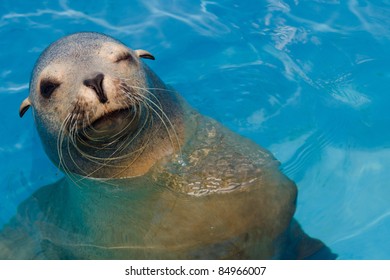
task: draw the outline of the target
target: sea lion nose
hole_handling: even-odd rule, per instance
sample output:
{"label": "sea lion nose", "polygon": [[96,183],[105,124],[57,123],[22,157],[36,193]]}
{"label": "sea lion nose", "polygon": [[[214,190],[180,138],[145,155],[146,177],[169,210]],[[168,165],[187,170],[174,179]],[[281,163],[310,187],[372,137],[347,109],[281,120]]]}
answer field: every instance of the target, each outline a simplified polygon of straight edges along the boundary
{"label": "sea lion nose", "polygon": [[104,74],[100,73],[99,73],[93,78],[84,80],[83,84],[88,87],[93,89],[96,93],[100,102],[104,104],[104,102],[105,104],[108,100],[103,88],[103,84]]}

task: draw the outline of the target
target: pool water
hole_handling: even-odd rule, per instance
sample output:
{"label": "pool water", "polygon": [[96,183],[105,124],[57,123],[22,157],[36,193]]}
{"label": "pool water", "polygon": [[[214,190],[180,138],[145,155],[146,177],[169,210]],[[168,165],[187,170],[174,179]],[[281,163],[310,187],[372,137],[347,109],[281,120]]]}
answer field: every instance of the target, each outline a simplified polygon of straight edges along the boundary
{"label": "pool water", "polygon": [[328,0],[296,1],[269,0],[237,1],[177,1],[112,1],[106,0],[84,1],[28,1],[2,0],[0,4],[0,127],[0,227],[15,213],[17,205],[38,188],[64,176],[48,160],[39,141],[30,111],[21,120],[18,116],[19,105],[28,94],[29,77],[35,61],[46,46],[66,34],[81,31],[94,31],[106,33],[122,41],[130,47],[146,49],[156,57],[156,61],[146,61],[163,80],[174,87],[199,111],[216,119],[235,131],[252,139],[272,152],[281,162],[281,170],[298,184],[299,193],[296,217],[307,233],[322,240],[342,259],[390,259],[390,171],[390,91],[390,1]]}

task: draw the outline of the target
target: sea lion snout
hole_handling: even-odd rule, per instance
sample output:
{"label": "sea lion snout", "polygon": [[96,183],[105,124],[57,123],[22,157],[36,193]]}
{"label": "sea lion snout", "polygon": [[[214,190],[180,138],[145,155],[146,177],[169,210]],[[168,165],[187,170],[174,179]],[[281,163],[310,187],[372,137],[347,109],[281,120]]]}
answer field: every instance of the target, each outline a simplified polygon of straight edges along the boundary
{"label": "sea lion snout", "polygon": [[85,79],[83,82],[84,85],[94,90],[96,93],[100,102],[104,104],[104,102],[105,104],[108,100],[107,96],[104,90],[103,83],[104,75],[103,73],[99,73],[94,75],[94,77],[90,79]]}

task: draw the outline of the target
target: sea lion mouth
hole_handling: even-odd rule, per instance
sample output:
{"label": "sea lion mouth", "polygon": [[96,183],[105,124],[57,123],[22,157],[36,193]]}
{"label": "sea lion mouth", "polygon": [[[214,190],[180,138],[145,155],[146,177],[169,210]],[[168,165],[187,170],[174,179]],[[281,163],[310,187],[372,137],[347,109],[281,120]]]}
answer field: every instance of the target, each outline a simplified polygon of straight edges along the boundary
{"label": "sea lion mouth", "polygon": [[125,108],[110,112],[98,118],[88,125],[84,127],[79,130],[79,134],[84,138],[91,140],[98,140],[110,139],[113,137],[118,137],[129,134],[133,130],[137,129],[138,121],[137,115],[132,108]]}
{"label": "sea lion mouth", "polygon": [[121,109],[113,111],[109,113],[105,114],[92,122],[88,127],[94,130],[108,130],[115,129],[123,124],[123,122],[129,118],[132,110],[129,108],[125,108],[127,109]]}

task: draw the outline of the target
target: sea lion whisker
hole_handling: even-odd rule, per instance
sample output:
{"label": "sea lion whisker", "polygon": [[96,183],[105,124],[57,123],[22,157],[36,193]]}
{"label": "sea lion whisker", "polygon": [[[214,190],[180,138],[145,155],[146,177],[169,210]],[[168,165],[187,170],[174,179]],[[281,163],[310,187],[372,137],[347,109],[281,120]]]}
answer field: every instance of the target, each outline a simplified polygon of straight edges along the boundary
{"label": "sea lion whisker", "polygon": [[[82,180],[76,180],[76,174],[75,176],[68,167],[66,163],[64,164],[63,165],[63,169],[68,178],[78,187],[81,188],[80,181]],[[71,137],[72,132],[76,126],[77,125],[74,121],[72,125],[71,123],[68,128],[68,141],[66,141],[66,145],[68,154],[71,159],[72,161],[73,159],[70,150],[70,144],[69,140]],[[74,116],[68,120],[71,122],[74,117]],[[62,148],[62,143],[61,146]]]}
{"label": "sea lion whisker", "polygon": [[[142,153],[147,147],[151,139],[151,137],[147,138],[146,142],[141,145],[140,146],[137,150],[131,152],[131,155],[133,155],[136,153],[137,153],[135,157],[132,158],[132,161],[128,162],[126,168],[124,168],[120,171],[115,174],[115,177],[119,176],[124,172],[125,172],[127,168],[131,167],[138,159]],[[141,127],[138,132],[141,133],[146,125],[148,124],[146,123],[153,124],[153,114],[146,113],[146,117],[143,124]],[[146,109],[149,110],[149,108],[150,107],[146,106]],[[144,106],[140,106],[140,111],[143,107]],[[132,141],[135,139],[133,138],[131,141]]]}
{"label": "sea lion whisker", "polygon": [[[96,149],[98,151],[108,149],[110,145],[114,144],[115,141],[109,142],[107,142],[106,138],[112,138],[110,137],[112,136],[106,137],[105,138],[105,134],[100,137],[96,137],[96,135],[90,135],[86,128],[89,127],[89,129],[93,132],[102,134],[102,131],[95,130],[93,126],[90,126],[90,122],[88,117],[87,120],[84,121],[82,131],[81,130],[82,137],[81,137],[78,132],[77,136],[77,140],[85,146]],[[96,143],[100,143],[99,147],[94,146],[92,143],[89,143],[85,140]],[[117,141],[117,138],[113,139]]]}
{"label": "sea lion whisker", "polygon": [[57,138],[57,152],[59,160],[58,167],[60,170],[62,165],[62,167],[65,167],[64,158],[63,156],[62,145],[64,141],[65,134],[65,130],[68,125],[68,123],[70,120],[71,114],[68,114],[65,118],[63,122],[60,127]]}
{"label": "sea lion whisker", "polygon": [[84,136],[89,140],[91,141],[98,142],[104,138],[103,136],[100,138],[95,136],[95,137],[90,136],[86,128],[89,127],[90,130],[95,133],[96,133],[100,132],[94,128],[94,127],[90,125],[91,123],[90,119],[88,114],[85,121],[84,119],[82,131]]}
{"label": "sea lion whisker", "polygon": [[60,163],[66,175],[67,174],[72,180],[72,173],[68,167],[64,156],[63,146],[65,143],[65,146],[69,145],[69,138],[68,141],[65,141],[66,131],[68,131],[68,135],[71,129],[74,116],[72,115],[70,115],[67,123],[66,124],[66,125],[62,131],[61,139],[58,148],[60,152],[60,159],[61,157]]}
{"label": "sea lion whisker", "polygon": [[[74,139],[79,137],[78,133],[76,133],[76,127],[75,125],[72,131],[70,139],[77,152],[81,154],[82,156],[90,161],[95,163],[99,165],[99,167],[85,176],[85,177],[89,177],[93,175],[95,173],[102,168],[107,166],[121,168],[126,168],[130,165],[125,166],[121,166],[116,163],[115,165],[112,165],[107,162],[117,160],[128,157],[137,152],[143,150],[143,147],[137,150],[123,156],[119,157],[113,157],[113,155],[119,150],[114,151],[110,156],[106,158],[102,158],[90,155],[86,153],[81,149],[78,146],[75,140]],[[141,128],[135,136],[132,137],[134,138],[130,141],[126,141],[121,144],[121,146],[125,144],[130,145],[130,143],[128,142],[132,142],[135,138],[138,135],[145,125],[147,121],[147,119],[146,119],[143,126]],[[75,165],[77,165],[76,162]]]}
{"label": "sea lion whisker", "polygon": [[[87,153],[80,148],[76,140],[77,139],[78,141],[77,131],[74,131],[71,136],[71,142],[76,151],[84,158],[89,160],[91,162],[96,163],[102,165],[106,165],[105,161],[107,160],[104,158],[93,156]],[[80,171],[82,171],[81,169]]]}
{"label": "sea lion whisker", "polygon": [[[131,123],[129,124],[120,131],[114,135],[115,137],[113,141],[107,143],[102,145],[103,146],[97,148],[83,139],[84,136],[85,138],[86,138],[91,141],[93,141],[97,139],[95,138],[90,136],[86,130],[85,127],[90,123],[89,118],[89,116],[87,116],[87,120],[84,120],[82,133],[83,135],[83,137],[81,137],[80,137],[79,133],[75,133],[75,134],[77,141],[73,141],[75,146],[78,150],[81,153],[87,158],[97,160],[102,160],[103,162],[107,160],[108,159],[104,158],[94,157],[83,152],[78,146],[76,142],[80,142],[82,144],[87,147],[94,148],[96,148],[97,151],[105,149],[111,145],[116,144],[114,143],[118,142],[118,137],[115,136],[117,136],[125,130],[131,125]],[[94,129],[93,127],[90,129]]]}
{"label": "sea lion whisker", "polygon": [[[142,89],[151,90],[157,90],[169,92],[174,93],[178,92],[177,91],[165,88],[157,87],[142,87]],[[120,78],[121,80],[128,81],[132,83],[134,83],[133,79],[125,78]],[[136,86],[130,85],[128,86],[134,87]]]}
{"label": "sea lion whisker", "polygon": [[[69,132],[69,136],[70,142],[72,145],[76,150],[82,157],[90,159],[90,155],[89,155],[80,149],[76,141],[77,137],[77,126],[76,124],[71,128],[73,129]],[[70,155],[71,159],[76,167],[81,171],[82,171],[82,167],[81,169],[76,162],[71,154],[70,148],[68,145],[68,151]]]}
{"label": "sea lion whisker", "polygon": [[[72,139],[72,144],[73,146],[80,155],[91,162],[95,163],[99,165],[99,168],[98,168],[86,175],[82,175],[82,178],[77,181],[80,181],[91,176],[103,167],[106,166],[108,166],[108,164],[100,161],[101,159],[102,161],[105,160],[101,158],[95,159],[90,158],[92,157],[92,156],[86,153],[79,148],[75,140],[73,139],[75,138],[77,134],[76,130],[74,130],[70,138]],[[85,173],[84,170],[80,169],[81,172],[79,173],[83,174]],[[76,167],[78,167],[77,163],[74,163]],[[72,159],[73,161],[73,156]]]}
{"label": "sea lion whisker", "polygon": [[[168,126],[165,121],[163,117],[163,116],[160,115],[158,111],[153,108],[146,100],[143,100],[146,98],[136,97],[140,103],[144,104],[144,108],[145,107],[149,110],[150,110],[155,114],[151,114],[152,118],[155,115],[157,115],[160,120],[160,125],[154,129],[154,133],[153,136],[158,133],[160,126],[164,126],[164,127],[167,132],[169,138],[172,145],[172,147],[174,147],[174,143],[173,142],[172,137],[168,128]],[[153,125],[153,120],[152,123]],[[152,138],[151,136],[150,139]],[[142,97],[142,94],[141,95]],[[161,110],[160,111],[161,113]]]}
{"label": "sea lion whisker", "polygon": [[[133,151],[128,154],[121,156],[117,157],[113,157],[113,156],[115,153],[119,153],[127,149],[127,147],[131,145],[132,143],[138,136],[143,130],[147,121],[147,119],[146,118],[142,126],[138,128],[136,134],[128,135],[132,137],[131,139],[129,138],[128,137],[126,141],[122,141],[122,143],[111,156],[108,157],[107,160],[115,160],[127,158],[136,152],[137,151]],[[139,110],[135,109],[136,114],[141,114],[141,109],[140,111],[139,109],[140,113],[138,113],[138,111]],[[134,121],[135,117],[134,118],[130,121]],[[130,123],[127,125],[129,126],[132,124]],[[124,130],[127,128],[125,127],[123,130]]]}
{"label": "sea lion whisker", "polygon": [[[127,141],[125,141],[126,143],[126,145],[121,148],[124,150],[126,150],[138,136],[143,130],[143,129],[149,121],[149,114],[147,114],[147,116],[144,121],[140,128],[138,129],[137,134],[132,137],[131,140]],[[132,151],[127,154],[117,157],[111,159],[111,160],[115,160],[124,159],[134,155],[135,154],[141,154],[145,147],[146,149],[146,144],[144,143],[137,149]],[[134,160],[127,165],[130,166],[133,164]],[[133,159],[137,159],[139,157],[137,156]]]}
{"label": "sea lion whisker", "polygon": [[[78,123],[76,122],[78,121],[74,122],[69,131],[69,137],[68,137],[70,141],[67,141],[67,149],[69,157],[74,166],[83,174],[83,170],[78,164],[74,158],[72,154],[72,152],[70,148],[70,144],[77,149],[77,145],[75,143],[75,132],[76,134]],[[78,120],[79,118],[79,114],[75,115],[74,114],[74,119]],[[82,180],[77,180],[77,182],[80,182]],[[85,154],[80,154],[83,156],[85,156]],[[73,181],[76,183],[76,182],[74,179]]]}
{"label": "sea lion whisker", "polygon": [[[119,148],[118,146],[118,153],[119,153],[127,149],[133,142],[143,131],[144,127],[145,127],[149,117],[149,115],[150,114],[146,113],[144,122],[143,123],[137,130],[135,134],[130,135],[128,136],[132,136],[131,140],[129,137],[125,142],[124,140],[122,144]],[[142,113],[142,106],[138,111],[137,106],[134,107],[135,114],[139,114],[141,117]],[[126,155],[124,155],[118,158],[124,159],[123,158],[129,157]],[[130,121],[134,121],[135,118],[134,118]],[[132,154],[135,152],[137,151],[133,151]]]}
{"label": "sea lion whisker", "polygon": [[[159,117],[163,123],[169,136],[171,142],[173,146],[172,148],[174,149],[174,142],[168,128],[163,119],[164,118],[166,119],[169,125],[173,132],[175,139],[177,142],[180,157],[182,160],[182,154],[180,141],[177,132],[170,119],[166,114],[162,108],[160,104],[160,106],[144,94],[139,93],[141,94],[143,99],[144,99],[150,104],[154,105],[157,110],[161,113],[161,117],[151,105],[151,108]],[[138,87],[138,89],[143,90],[144,90],[157,100],[158,100],[156,96],[151,92],[143,88]]]}

